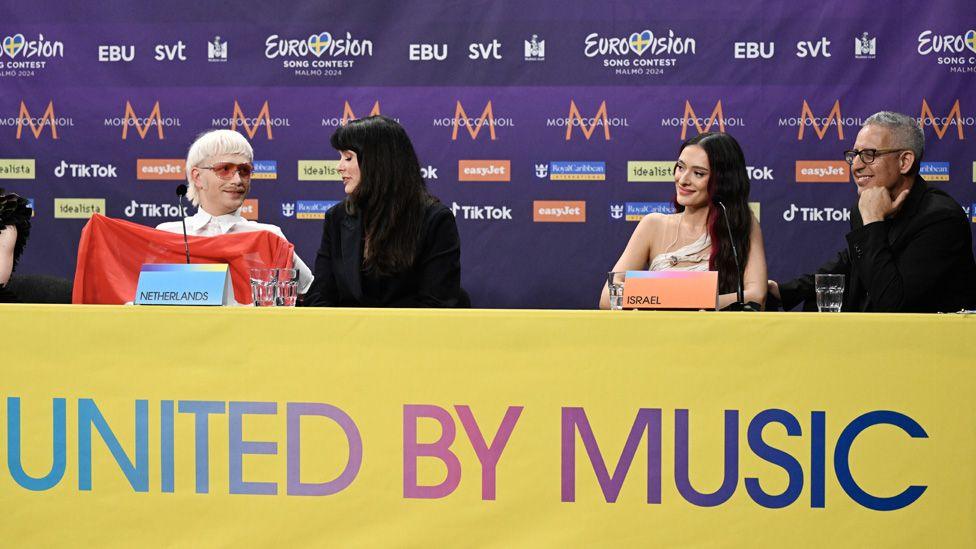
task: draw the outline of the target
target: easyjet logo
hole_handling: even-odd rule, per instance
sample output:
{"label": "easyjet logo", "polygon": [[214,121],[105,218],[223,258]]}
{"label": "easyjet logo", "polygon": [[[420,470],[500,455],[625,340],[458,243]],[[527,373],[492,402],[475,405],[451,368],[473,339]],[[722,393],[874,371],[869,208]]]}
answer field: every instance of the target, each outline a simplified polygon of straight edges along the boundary
{"label": "easyjet logo", "polygon": [[511,160],[460,160],[458,164],[458,181],[499,181],[506,182],[511,180],[511,176],[510,172],[511,164]]}
{"label": "easyjet logo", "polygon": [[247,220],[258,220],[259,216],[258,212],[259,210],[259,199],[245,199],[240,210],[240,215]]}
{"label": "easyjet logo", "polygon": [[572,222],[581,223],[586,221],[586,201],[546,201],[538,200],[533,202],[533,222]]}
{"label": "easyjet logo", "polygon": [[802,161],[796,161],[795,174],[795,178],[797,182],[806,182],[845,183],[849,181],[849,165],[844,161]]}
{"label": "easyjet logo", "polygon": [[[940,140],[944,137],[947,132],[952,125],[956,126],[957,134],[959,140],[964,140],[963,126],[964,124],[960,106],[960,101],[957,99],[948,113],[945,117],[936,117],[925,99],[923,98],[919,123],[922,127],[931,126]],[[970,119],[970,125],[974,121]]]}
{"label": "easyjet logo", "polygon": [[138,180],[182,180],[186,177],[184,172],[185,160],[181,159],[137,159],[136,171]]}

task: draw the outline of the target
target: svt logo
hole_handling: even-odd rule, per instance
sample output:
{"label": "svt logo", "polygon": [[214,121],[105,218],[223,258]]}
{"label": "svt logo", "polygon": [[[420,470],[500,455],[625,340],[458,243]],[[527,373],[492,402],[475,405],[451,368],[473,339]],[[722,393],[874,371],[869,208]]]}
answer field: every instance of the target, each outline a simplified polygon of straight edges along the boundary
{"label": "svt logo", "polygon": [[503,58],[500,52],[501,43],[497,39],[493,39],[490,43],[486,44],[476,43],[471,43],[469,46],[469,53],[468,58],[474,60],[487,60],[492,59],[499,60]]}
{"label": "svt logo", "polygon": [[796,56],[801,58],[812,57],[823,57],[827,58],[831,57],[828,47],[832,44],[826,37],[822,37],[819,41],[798,41],[796,47],[797,49]]}

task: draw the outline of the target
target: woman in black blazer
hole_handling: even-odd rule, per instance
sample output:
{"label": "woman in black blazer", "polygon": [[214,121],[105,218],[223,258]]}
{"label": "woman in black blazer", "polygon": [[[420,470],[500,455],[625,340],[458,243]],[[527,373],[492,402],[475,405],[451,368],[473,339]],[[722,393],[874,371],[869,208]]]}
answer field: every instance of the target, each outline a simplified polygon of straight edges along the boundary
{"label": "woman in black blazer", "polygon": [[470,302],[460,283],[460,242],[453,213],[427,191],[412,143],[400,124],[387,117],[373,116],[352,121],[336,130],[330,144],[341,154],[338,165],[347,198],[326,212],[322,240],[315,264],[315,279],[303,303],[309,306],[395,307],[470,307]]}

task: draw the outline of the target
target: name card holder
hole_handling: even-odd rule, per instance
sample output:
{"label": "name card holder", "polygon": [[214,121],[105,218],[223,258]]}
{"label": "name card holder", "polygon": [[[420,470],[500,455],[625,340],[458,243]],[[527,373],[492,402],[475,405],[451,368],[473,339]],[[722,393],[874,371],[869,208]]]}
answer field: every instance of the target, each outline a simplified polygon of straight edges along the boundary
{"label": "name card holder", "polygon": [[231,302],[229,297],[233,295],[228,264],[144,264],[140,271],[134,303],[138,305],[180,305],[213,306],[226,305]]}
{"label": "name card holder", "polygon": [[713,310],[717,308],[718,273],[714,271],[665,271],[627,271],[624,283],[623,309]]}

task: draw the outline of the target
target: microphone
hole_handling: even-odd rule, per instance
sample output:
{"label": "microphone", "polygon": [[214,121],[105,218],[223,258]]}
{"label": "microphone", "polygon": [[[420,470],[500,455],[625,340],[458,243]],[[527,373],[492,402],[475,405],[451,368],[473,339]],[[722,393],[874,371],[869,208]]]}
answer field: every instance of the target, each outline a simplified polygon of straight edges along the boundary
{"label": "microphone", "polygon": [[181,184],[176,187],[176,192],[179,202],[179,215],[181,220],[183,232],[186,258],[186,263],[190,265],[190,255],[189,251],[187,233],[185,221],[183,202],[183,197],[187,194],[188,188],[186,184]]}
{"label": "microphone", "polygon": [[742,276],[742,269],[739,262],[738,253],[726,208],[723,202],[716,197],[713,201],[722,208],[730,244],[732,248],[734,262],[736,267],[737,301],[727,306],[722,310],[739,311],[759,311],[761,307],[759,304],[753,302],[747,303],[744,302],[744,290]]}

